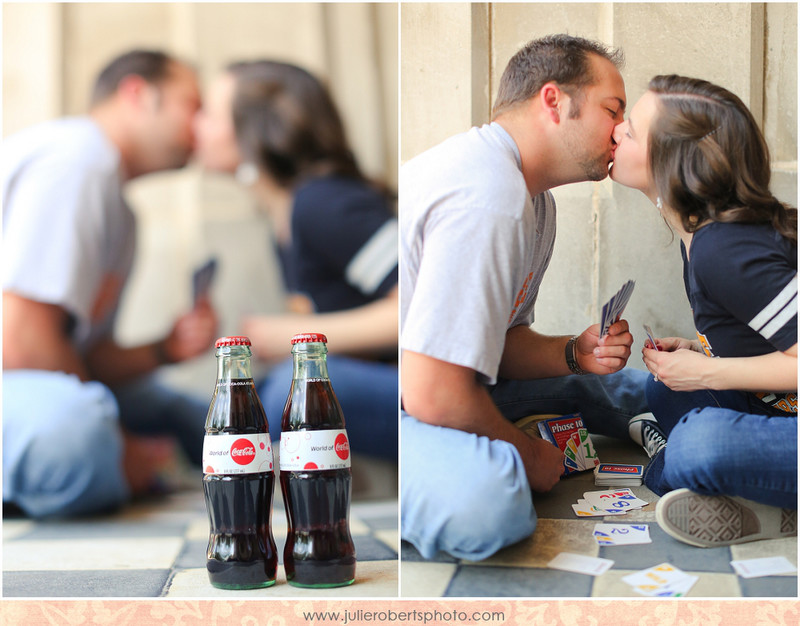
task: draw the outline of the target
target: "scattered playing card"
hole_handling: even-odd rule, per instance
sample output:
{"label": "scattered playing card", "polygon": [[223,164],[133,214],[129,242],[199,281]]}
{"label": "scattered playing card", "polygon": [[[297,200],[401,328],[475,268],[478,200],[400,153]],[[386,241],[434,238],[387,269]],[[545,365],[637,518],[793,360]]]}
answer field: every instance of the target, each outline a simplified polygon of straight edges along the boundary
{"label": "scattered playing card", "polygon": [[677,582],[665,585],[656,590],[647,592],[641,590],[637,591],[639,594],[654,597],[681,597],[686,595],[699,578],[696,576],[686,575],[686,578]]}
{"label": "scattered playing card", "polygon": [[628,280],[622,287],[602,308],[600,337],[607,335],[610,326],[614,323],[619,320],[632,294],[636,281]]}
{"label": "scattered playing card", "polygon": [[628,511],[622,510],[605,510],[595,507],[584,499],[579,499],[577,504],[573,504],[572,507],[577,516],[581,517],[592,516],[604,516],[623,515]]}
{"label": "scattered playing card", "polygon": [[583,494],[584,498],[590,503],[597,507],[605,510],[624,511],[638,509],[648,504],[647,502],[636,497],[629,488],[624,488],[615,490],[587,492]]}
{"label": "scattered playing card", "polygon": [[613,565],[614,561],[607,559],[591,557],[573,553],[563,552],[559,554],[546,565],[550,568],[595,576],[603,574]]}
{"label": "scattered playing card", "polygon": [[643,327],[645,331],[650,342],[654,349],[659,350],[655,341],[654,335],[649,325],[645,324],[644,323]]}
{"label": "scattered playing card", "polygon": [[789,562],[787,558],[782,557],[770,557],[731,561],[732,566],[738,575],[744,578],[751,578],[769,576],[796,572],[797,568]]}
{"label": "scattered playing card", "polygon": [[643,469],[644,465],[636,465],[605,463],[601,463],[594,468],[595,485],[600,486],[616,486],[623,487],[642,485]]}
{"label": "scattered playing card", "polygon": [[667,563],[661,564],[626,576],[621,579],[631,586],[635,592],[645,596],[675,597],[685,595],[699,578],[690,575]]}
{"label": "scattered playing card", "polygon": [[598,544],[605,546],[643,544],[652,543],[649,533],[649,527],[646,525],[618,524],[597,523],[594,527],[593,535]]}

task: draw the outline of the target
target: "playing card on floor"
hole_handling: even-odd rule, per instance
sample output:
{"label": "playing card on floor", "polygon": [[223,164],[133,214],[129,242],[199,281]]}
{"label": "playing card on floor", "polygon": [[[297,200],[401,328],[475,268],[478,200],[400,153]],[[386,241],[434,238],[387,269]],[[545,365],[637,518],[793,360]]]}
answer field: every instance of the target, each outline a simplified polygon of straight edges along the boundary
{"label": "playing card on floor", "polygon": [[744,578],[751,578],[793,573],[797,571],[796,567],[790,563],[786,557],[781,556],[779,557],[766,557],[743,560],[735,560],[730,562],[732,566],[738,575]]}
{"label": "playing card on floor", "polygon": [[590,503],[597,507],[605,510],[624,511],[638,509],[648,504],[647,501],[637,498],[629,488],[624,488],[615,490],[587,492],[583,494],[584,498]]}
{"label": "playing card on floor", "polygon": [[626,514],[627,510],[605,510],[594,506],[584,499],[579,499],[577,503],[572,505],[573,510],[578,517],[595,516],[605,516],[622,515]]}
{"label": "playing card on floor", "polygon": [[626,576],[621,579],[631,586],[634,591],[642,595],[657,597],[675,597],[685,595],[699,578],[696,576],[692,576],[673,566],[668,563],[661,564]]}
{"label": "playing card on floor", "polygon": [[546,565],[550,568],[595,576],[601,575],[606,572],[614,563],[612,560],[565,552],[559,554]]}
{"label": "playing card on floor", "polygon": [[646,524],[642,525],[626,524],[617,524],[597,523],[594,528],[593,535],[598,544],[605,546],[644,544],[651,543],[652,541],[649,534],[649,528]]}

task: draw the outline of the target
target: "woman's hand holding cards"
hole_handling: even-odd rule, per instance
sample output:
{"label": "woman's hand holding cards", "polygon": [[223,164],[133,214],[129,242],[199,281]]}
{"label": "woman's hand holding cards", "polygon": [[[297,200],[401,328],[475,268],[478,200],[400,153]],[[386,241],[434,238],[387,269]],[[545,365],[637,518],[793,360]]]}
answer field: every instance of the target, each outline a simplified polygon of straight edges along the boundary
{"label": "woman's hand holding cards", "polygon": [[647,368],[656,378],[674,391],[692,391],[710,388],[708,379],[713,360],[695,349],[693,342],[678,338],[656,339],[659,350],[655,350],[646,346],[643,350],[643,360]]}

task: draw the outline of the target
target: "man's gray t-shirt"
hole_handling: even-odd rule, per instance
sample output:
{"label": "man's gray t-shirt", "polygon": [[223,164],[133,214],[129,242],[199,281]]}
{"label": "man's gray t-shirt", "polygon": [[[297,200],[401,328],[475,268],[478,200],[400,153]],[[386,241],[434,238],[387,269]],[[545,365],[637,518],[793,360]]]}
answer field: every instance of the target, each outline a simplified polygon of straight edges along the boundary
{"label": "man's gray t-shirt", "polygon": [[81,117],[55,120],[26,129],[4,140],[2,155],[3,245],[3,290],[39,302],[60,305],[72,319],[72,337],[79,349],[85,350],[98,338],[110,334],[121,291],[130,271],[135,243],[135,218],[121,195],[120,153],[91,118]]}
{"label": "man's gray t-shirt", "polygon": [[541,281],[552,255],[556,226],[555,202],[549,190],[531,199],[521,171],[521,158],[514,140],[499,124],[494,123],[454,136],[404,164],[400,174],[401,263],[400,278],[401,302],[401,348],[478,371],[483,382],[495,383],[508,328],[533,323],[535,302]]}

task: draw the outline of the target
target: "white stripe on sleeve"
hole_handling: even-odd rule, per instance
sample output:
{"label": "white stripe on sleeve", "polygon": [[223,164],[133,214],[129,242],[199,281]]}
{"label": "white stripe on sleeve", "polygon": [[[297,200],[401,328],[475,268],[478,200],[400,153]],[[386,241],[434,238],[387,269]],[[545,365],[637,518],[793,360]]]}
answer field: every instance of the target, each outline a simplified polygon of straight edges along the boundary
{"label": "white stripe on sleeve", "polygon": [[[748,324],[751,328],[757,331],[766,338],[771,337],[795,313],[798,288],[797,283],[797,273],[778,295],[755,316]],[[776,327],[773,318],[778,319],[778,317],[784,321]],[[766,327],[772,328],[772,332],[768,333]],[[788,318],[786,315],[788,310]]]}
{"label": "white stripe on sleeve", "polygon": [[351,260],[345,270],[345,277],[348,283],[357,288],[364,294],[371,294],[378,288],[384,279],[393,269],[397,265],[399,257],[398,244],[398,223],[396,219],[389,220],[368,240]]}
{"label": "white stripe on sleeve", "polygon": [[797,294],[788,304],[784,308],[784,309],[759,331],[763,337],[769,340],[773,336],[788,322],[790,321],[797,311]]}

